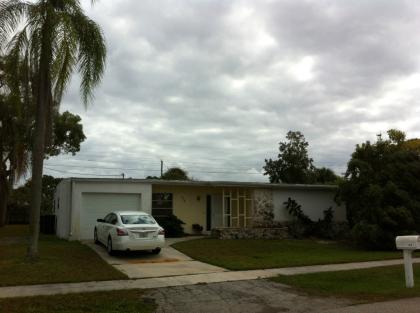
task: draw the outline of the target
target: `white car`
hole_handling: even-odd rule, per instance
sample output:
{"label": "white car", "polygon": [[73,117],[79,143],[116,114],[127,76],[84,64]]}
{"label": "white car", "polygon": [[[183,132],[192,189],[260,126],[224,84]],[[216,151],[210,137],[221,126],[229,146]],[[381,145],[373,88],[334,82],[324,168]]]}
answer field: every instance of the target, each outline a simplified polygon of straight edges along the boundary
{"label": "white car", "polygon": [[109,254],[112,255],[116,250],[121,251],[150,250],[155,254],[159,254],[165,243],[164,229],[158,224],[152,216],[144,212],[134,211],[116,211],[108,214],[102,219],[98,219],[94,229],[94,239],[97,244],[101,243],[105,245]]}

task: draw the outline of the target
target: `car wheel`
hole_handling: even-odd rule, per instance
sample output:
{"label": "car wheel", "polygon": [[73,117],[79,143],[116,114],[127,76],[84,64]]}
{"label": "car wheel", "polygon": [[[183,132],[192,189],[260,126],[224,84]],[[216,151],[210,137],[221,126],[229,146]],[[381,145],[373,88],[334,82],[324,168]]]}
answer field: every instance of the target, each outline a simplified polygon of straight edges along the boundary
{"label": "car wheel", "polygon": [[107,246],[107,251],[109,255],[113,255],[114,253],[114,251],[112,245],[112,241],[111,237],[108,237]]}
{"label": "car wheel", "polygon": [[156,248],[152,250],[152,253],[157,255],[158,254],[161,252],[161,248]]}
{"label": "car wheel", "polygon": [[95,244],[99,244],[99,242],[97,234],[97,230],[95,227],[94,232],[94,242]]}

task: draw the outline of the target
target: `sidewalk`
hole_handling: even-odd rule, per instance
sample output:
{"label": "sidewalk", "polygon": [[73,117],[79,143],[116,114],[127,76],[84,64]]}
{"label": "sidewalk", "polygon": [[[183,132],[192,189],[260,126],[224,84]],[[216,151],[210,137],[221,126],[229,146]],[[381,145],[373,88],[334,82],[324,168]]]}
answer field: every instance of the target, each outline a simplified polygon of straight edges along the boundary
{"label": "sidewalk", "polygon": [[[47,295],[101,291],[131,289],[147,289],[198,284],[205,283],[227,282],[231,281],[250,280],[273,277],[279,275],[291,275],[309,273],[358,269],[385,266],[402,264],[402,260],[387,260],[385,261],[379,261],[352,263],[324,265],[269,269],[263,270],[233,271],[189,275],[169,276],[139,279],[92,282],[71,283],[36,285],[4,287],[0,287],[0,298],[33,296],[42,295]],[[413,262],[420,263],[420,258],[416,258]]]}

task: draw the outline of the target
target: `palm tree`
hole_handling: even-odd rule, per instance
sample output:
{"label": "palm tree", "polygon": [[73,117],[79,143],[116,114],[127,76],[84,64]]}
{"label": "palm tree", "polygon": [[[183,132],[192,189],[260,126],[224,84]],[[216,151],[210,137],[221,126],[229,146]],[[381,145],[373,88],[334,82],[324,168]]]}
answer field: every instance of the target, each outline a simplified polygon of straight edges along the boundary
{"label": "palm tree", "polygon": [[85,106],[93,96],[92,91],[101,80],[105,66],[106,48],[102,32],[99,26],[84,14],[79,0],[39,0],[35,2],[29,2],[18,0],[3,0],[0,4],[0,46],[5,46],[12,59],[22,58],[35,75],[28,83],[33,93],[35,108],[35,125],[32,143],[32,183],[30,229],[31,237],[27,255],[31,260],[38,257],[39,224],[42,184],[43,163],[45,155],[45,148],[50,139],[52,131],[52,116],[54,111],[58,109],[63,94],[76,66],[81,76],[81,83],[80,88]]}

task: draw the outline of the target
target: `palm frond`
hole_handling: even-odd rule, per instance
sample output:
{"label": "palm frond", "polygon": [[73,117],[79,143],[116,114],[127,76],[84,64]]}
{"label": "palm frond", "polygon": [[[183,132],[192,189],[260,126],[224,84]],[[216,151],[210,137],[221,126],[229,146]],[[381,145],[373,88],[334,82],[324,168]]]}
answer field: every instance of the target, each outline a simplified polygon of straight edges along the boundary
{"label": "palm frond", "polygon": [[19,25],[23,18],[28,15],[32,5],[31,3],[25,1],[15,0],[3,0],[0,3],[0,46],[4,46],[4,45],[9,37],[16,29]]}
{"label": "palm frond", "polygon": [[85,15],[81,12],[78,12],[72,16],[73,23],[76,27],[76,31],[78,36],[78,70],[80,73],[82,78],[81,85],[81,90],[83,101],[86,106],[93,97],[93,90],[100,81],[103,75],[105,67],[106,51],[105,39],[99,26]]}

